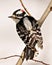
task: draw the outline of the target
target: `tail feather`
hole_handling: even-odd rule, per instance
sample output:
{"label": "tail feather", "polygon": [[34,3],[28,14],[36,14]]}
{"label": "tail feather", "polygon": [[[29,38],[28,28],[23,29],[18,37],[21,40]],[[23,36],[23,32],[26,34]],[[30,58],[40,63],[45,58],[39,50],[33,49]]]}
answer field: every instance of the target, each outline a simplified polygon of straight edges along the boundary
{"label": "tail feather", "polygon": [[34,54],[36,51],[36,49],[34,49],[30,48],[27,44],[25,54],[26,60],[31,59],[33,59],[34,55]]}

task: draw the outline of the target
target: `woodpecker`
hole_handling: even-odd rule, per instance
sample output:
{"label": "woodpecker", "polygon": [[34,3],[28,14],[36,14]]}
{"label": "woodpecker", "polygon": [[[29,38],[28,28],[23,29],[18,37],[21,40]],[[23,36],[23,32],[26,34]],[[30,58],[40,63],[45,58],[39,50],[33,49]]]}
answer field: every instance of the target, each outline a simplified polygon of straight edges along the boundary
{"label": "woodpecker", "polygon": [[43,47],[43,40],[41,32],[40,27],[37,22],[37,21],[34,17],[30,16],[27,15],[26,12],[21,9],[17,9],[19,10],[15,10],[12,15],[13,16],[9,16],[9,18],[12,18],[16,23],[16,30],[19,36],[25,44],[26,45],[26,49],[25,54],[26,60],[31,59],[33,59],[35,52],[37,51],[35,47],[36,45],[36,43],[38,47],[42,49]]}

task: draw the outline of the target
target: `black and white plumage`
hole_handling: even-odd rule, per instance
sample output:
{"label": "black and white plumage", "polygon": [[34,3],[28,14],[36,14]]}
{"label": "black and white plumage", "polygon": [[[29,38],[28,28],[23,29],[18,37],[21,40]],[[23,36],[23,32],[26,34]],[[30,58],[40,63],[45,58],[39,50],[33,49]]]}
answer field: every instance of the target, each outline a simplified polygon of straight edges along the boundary
{"label": "black and white plumage", "polygon": [[[13,14],[14,15],[9,17],[14,19],[13,20],[16,22],[16,30],[18,33],[18,34],[22,40],[23,40],[26,45],[26,49],[25,54],[26,60],[31,59],[33,59],[35,51],[36,52],[37,51],[35,47],[37,43],[38,47],[43,48],[43,44],[42,46],[43,41],[41,31],[39,26],[36,20],[31,16],[25,15],[25,12],[23,10],[19,9],[20,10],[16,10]],[[20,14],[18,14],[18,11],[22,11],[22,13]]]}

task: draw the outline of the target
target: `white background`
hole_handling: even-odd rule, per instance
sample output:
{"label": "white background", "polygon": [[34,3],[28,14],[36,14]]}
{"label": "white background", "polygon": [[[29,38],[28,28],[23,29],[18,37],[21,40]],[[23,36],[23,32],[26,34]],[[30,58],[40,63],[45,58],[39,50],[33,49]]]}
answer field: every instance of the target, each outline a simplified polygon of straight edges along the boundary
{"label": "white background", "polygon": [[[20,8],[23,9],[19,1],[20,0],[0,0],[0,58],[3,57],[9,56],[12,55],[20,55],[21,54],[23,49],[24,49],[25,45],[22,41],[22,39],[21,41],[16,31],[16,26],[14,21],[8,18],[9,15],[12,15],[13,11],[15,11],[15,10]],[[52,12],[51,12],[46,19],[44,23],[41,28],[42,32],[43,39],[43,43],[44,47],[43,50],[38,51],[41,52],[39,54],[35,59],[41,60],[45,62],[50,64],[51,65],[52,65]],[[51,0],[23,0],[24,3],[26,7],[33,17],[35,17],[37,20],[40,19],[40,18],[48,5],[50,1]],[[14,57],[16,58],[12,58],[5,60],[0,60],[0,65],[16,65],[16,63],[19,58]],[[36,63],[32,61],[27,61],[25,60],[23,64],[24,65],[42,65],[40,63]]]}

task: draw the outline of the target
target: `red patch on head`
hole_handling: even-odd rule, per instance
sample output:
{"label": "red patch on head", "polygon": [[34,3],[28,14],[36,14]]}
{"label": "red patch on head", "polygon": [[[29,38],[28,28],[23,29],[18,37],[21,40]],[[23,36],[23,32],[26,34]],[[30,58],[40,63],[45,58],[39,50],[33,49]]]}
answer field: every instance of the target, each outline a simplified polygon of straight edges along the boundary
{"label": "red patch on head", "polygon": [[23,12],[24,12],[24,10],[20,10]]}

